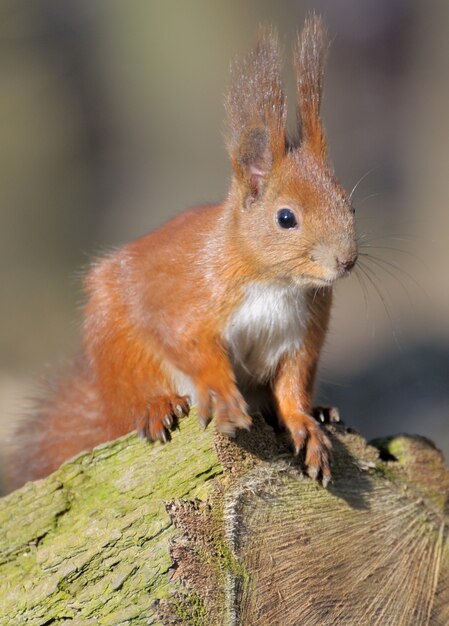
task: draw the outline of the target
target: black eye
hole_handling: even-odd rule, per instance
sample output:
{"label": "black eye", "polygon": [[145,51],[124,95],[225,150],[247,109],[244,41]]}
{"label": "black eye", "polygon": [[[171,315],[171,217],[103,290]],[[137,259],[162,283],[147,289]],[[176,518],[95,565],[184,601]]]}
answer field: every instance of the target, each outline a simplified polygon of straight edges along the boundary
{"label": "black eye", "polygon": [[293,211],[287,208],[282,208],[277,213],[277,222],[280,227],[284,229],[291,229],[297,227],[297,222],[296,217]]}

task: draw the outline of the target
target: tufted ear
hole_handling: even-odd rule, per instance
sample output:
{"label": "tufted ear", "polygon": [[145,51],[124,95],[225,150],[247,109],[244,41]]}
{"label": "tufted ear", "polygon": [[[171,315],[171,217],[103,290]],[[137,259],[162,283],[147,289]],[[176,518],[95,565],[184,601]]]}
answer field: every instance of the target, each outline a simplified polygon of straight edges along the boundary
{"label": "tufted ear", "polygon": [[296,73],[297,95],[297,114],[301,140],[309,145],[314,153],[326,159],[327,148],[326,141],[320,117],[320,110],[323,87],[324,67],[329,45],[326,29],[321,18],[312,13],[306,20],[302,32],[298,34],[297,42],[294,51],[294,62]]}
{"label": "tufted ear", "polygon": [[285,131],[286,105],[281,76],[281,56],[277,36],[273,29],[260,28],[255,46],[243,60],[233,65],[231,85],[226,102],[229,123],[228,146],[234,174],[246,197],[253,200],[262,195],[269,175],[274,166],[285,153],[286,140]]}

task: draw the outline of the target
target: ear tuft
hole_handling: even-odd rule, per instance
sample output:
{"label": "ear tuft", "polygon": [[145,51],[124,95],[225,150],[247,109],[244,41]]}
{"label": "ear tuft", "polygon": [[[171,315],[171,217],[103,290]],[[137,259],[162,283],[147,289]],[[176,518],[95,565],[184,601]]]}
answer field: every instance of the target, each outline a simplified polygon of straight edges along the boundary
{"label": "ear tuft", "polygon": [[298,34],[297,43],[294,49],[294,63],[296,72],[298,121],[301,138],[318,155],[325,158],[327,151],[326,141],[320,118],[320,110],[323,87],[324,68],[329,46],[327,31],[321,18],[313,13],[306,20],[302,32]]}
{"label": "ear tuft", "polygon": [[285,132],[286,104],[281,77],[281,56],[277,35],[272,28],[260,28],[256,44],[244,58],[233,65],[231,85],[226,102],[229,123],[228,146],[235,175],[239,183],[255,198],[263,192],[264,185],[273,166],[285,153]]}

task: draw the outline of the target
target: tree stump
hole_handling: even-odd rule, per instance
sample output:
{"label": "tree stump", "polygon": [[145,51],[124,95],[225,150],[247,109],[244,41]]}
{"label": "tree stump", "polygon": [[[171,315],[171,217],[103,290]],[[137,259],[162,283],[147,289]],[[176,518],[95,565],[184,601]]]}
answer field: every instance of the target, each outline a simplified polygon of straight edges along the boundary
{"label": "tree stump", "polygon": [[249,433],[240,431],[235,441],[201,429],[193,414],[184,420],[168,445],[149,444],[132,434],[74,458],[45,480],[30,483],[0,501],[0,625],[5,626],[185,624],[190,625],[299,626],[354,625],[441,626],[449,624],[449,549],[448,545],[449,473],[440,452],[425,438],[407,436],[378,440],[372,446],[342,425],[325,426],[334,445],[333,481],[327,490],[303,475],[300,460],[292,456],[286,439],[258,420]]}

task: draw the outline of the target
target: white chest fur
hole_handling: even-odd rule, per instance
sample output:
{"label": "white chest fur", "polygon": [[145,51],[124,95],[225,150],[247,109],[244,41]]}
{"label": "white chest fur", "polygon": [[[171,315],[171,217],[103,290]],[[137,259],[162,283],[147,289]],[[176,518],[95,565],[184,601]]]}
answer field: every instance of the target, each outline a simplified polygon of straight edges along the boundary
{"label": "white chest fur", "polygon": [[309,315],[306,292],[297,288],[275,284],[267,284],[255,282],[247,288],[243,302],[233,315],[225,331],[225,337],[234,365],[238,379],[257,382],[269,380],[281,358],[287,352],[296,350],[301,346]]}

